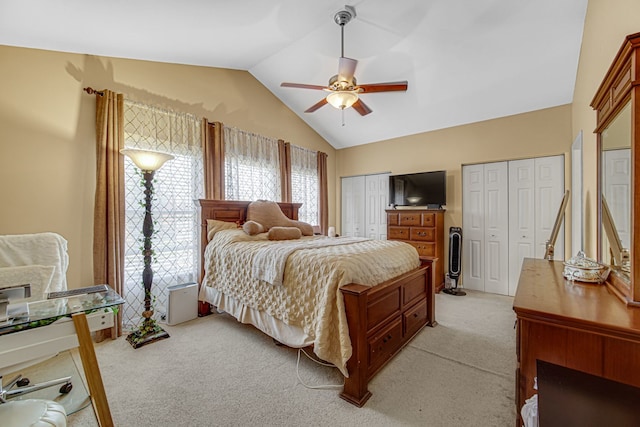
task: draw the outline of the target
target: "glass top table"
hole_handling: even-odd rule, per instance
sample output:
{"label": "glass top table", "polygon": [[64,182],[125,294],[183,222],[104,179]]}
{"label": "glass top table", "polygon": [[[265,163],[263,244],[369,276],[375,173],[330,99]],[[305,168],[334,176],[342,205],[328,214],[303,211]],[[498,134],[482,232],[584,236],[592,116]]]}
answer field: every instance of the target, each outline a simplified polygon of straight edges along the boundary
{"label": "glass top table", "polygon": [[[10,367],[22,362],[73,348],[78,346],[89,394],[99,426],[114,426],[90,332],[113,326],[118,305],[124,304],[124,300],[110,287],[105,285],[105,290],[92,293],[73,294],[79,289],[71,290],[72,295],[65,293],[63,297],[31,302],[27,304],[28,310],[13,315],[11,323],[0,327],[0,369]],[[103,318],[111,319],[109,323],[102,322]]]}
{"label": "glass top table", "polygon": [[59,319],[69,317],[74,314],[82,312],[89,314],[101,310],[110,310],[117,311],[116,306],[124,304],[124,299],[109,286],[105,284],[106,290],[104,291],[72,295],[64,297],[29,302],[25,305],[29,309],[17,315],[7,324],[0,326],[0,335],[48,325],[55,322]]}

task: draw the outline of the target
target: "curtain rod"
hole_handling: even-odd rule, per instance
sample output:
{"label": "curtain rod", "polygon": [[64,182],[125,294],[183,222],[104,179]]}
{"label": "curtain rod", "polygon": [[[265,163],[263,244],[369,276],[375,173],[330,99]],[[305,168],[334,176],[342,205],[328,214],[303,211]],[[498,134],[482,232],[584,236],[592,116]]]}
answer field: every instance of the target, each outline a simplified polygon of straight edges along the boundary
{"label": "curtain rod", "polygon": [[82,89],[90,95],[95,94],[100,96],[104,96],[104,92],[97,91],[90,87],[87,87]]}

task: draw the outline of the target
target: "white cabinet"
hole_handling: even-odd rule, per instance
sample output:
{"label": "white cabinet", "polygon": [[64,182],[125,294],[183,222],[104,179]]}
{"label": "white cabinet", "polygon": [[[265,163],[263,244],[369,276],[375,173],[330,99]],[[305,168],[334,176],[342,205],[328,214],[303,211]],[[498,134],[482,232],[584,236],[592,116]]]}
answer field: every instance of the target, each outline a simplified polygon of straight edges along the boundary
{"label": "white cabinet", "polygon": [[342,177],[342,221],[341,234],[345,236],[364,237],[383,240],[387,239],[386,215],[385,210],[388,205],[388,178],[389,174],[377,174],[373,175],[346,177]]}
{"label": "white cabinet", "polygon": [[[524,257],[543,258],[545,249],[545,242],[550,236],[564,192],[564,156],[552,156],[539,158],[471,165],[462,167],[463,185],[463,284],[466,288],[507,295],[515,295],[522,262]],[[561,229],[555,245],[555,257],[564,258],[564,233]]]}

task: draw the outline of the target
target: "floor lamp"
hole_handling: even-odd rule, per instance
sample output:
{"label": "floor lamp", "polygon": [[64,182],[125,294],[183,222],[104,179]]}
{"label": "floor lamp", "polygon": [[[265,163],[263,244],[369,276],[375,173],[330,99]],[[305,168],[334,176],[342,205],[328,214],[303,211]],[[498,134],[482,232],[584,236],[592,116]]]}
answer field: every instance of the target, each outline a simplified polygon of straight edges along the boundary
{"label": "floor lamp", "polygon": [[144,192],[145,198],[144,202],[145,214],[143,224],[144,247],[142,251],[144,258],[144,267],[142,276],[144,289],[144,310],[142,314],[144,319],[142,325],[127,336],[127,340],[135,349],[161,339],[168,338],[169,334],[160,327],[152,317],[154,313],[151,303],[151,290],[153,279],[153,271],[151,265],[153,252],[152,247],[152,238],[154,231],[151,211],[153,195],[153,178],[155,173],[166,161],[174,159],[172,155],[164,153],[137,149],[124,149],[119,151],[130,158],[138,168],[142,171],[144,180]]}

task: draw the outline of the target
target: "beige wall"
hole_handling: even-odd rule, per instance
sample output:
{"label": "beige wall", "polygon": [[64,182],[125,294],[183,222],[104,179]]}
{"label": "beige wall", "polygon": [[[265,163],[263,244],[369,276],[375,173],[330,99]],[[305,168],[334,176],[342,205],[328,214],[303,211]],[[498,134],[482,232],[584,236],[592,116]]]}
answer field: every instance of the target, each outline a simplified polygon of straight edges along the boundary
{"label": "beige wall", "polygon": [[597,158],[596,136],[592,133],[596,126],[596,115],[590,105],[594,95],[611,63],[627,35],[640,32],[640,0],[590,0],[588,6],[576,83],[572,108],[572,123],[573,135],[583,130],[583,158],[585,217],[585,249],[589,256],[596,256],[597,232],[597,178],[596,174]]}
{"label": "beige wall", "polygon": [[300,146],[328,153],[330,221],[334,223],[335,150],[247,72],[240,71],[100,57],[0,46],[0,234],[10,234],[54,231],[64,236],[69,242],[70,265],[68,273],[69,287],[77,287],[92,284],[92,247],[93,203],[95,187],[95,99],[81,90],[88,85],[96,89],[108,88],[126,94],[129,98],[172,109],[189,112],[264,135],[281,138]]}
{"label": "beige wall", "polygon": [[330,224],[340,225],[340,177],[389,171],[395,173],[447,169],[448,177],[446,227],[461,225],[461,164],[568,153],[573,139],[581,129],[584,133],[585,215],[585,246],[589,255],[595,255],[595,235],[596,144],[592,131],[595,126],[595,115],[588,105],[625,35],[640,31],[640,2],[636,0],[589,0],[573,104],[544,110],[336,151],[252,77],[248,72],[71,54],[0,46],[0,234],[28,233],[48,230],[59,232],[69,240],[70,265],[68,277],[72,288],[92,282],[91,243],[95,178],[94,125],[95,103],[93,97],[82,92],[82,87],[109,88],[145,102],[189,112],[255,132],[288,140],[297,145],[329,153]]}
{"label": "beige wall", "polygon": [[[443,170],[447,170],[447,210],[445,216],[445,235],[451,226],[462,226],[462,198],[461,165],[468,164],[490,162],[562,154],[566,154],[565,165],[569,159],[569,152],[573,141],[571,127],[571,105],[563,106],[430,132],[400,138],[351,148],[338,150],[338,177],[384,172],[398,173]],[[445,241],[445,254],[448,253],[448,241]],[[336,195],[340,198],[340,188],[336,188]],[[339,178],[335,185],[340,186]],[[341,206],[338,198],[336,205]]]}

